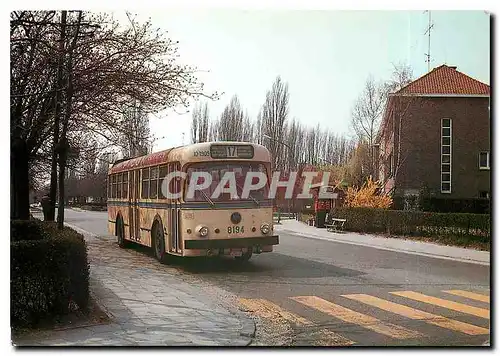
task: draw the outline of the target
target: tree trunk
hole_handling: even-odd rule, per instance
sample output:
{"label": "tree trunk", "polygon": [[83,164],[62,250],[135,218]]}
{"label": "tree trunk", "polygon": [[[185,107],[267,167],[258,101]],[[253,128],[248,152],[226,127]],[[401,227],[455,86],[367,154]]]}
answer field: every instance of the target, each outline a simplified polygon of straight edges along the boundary
{"label": "tree trunk", "polygon": [[28,220],[30,216],[29,205],[29,187],[28,152],[26,142],[21,139],[14,139],[11,146],[11,172],[10,176],[11,184],[11,219],[15,219]]}

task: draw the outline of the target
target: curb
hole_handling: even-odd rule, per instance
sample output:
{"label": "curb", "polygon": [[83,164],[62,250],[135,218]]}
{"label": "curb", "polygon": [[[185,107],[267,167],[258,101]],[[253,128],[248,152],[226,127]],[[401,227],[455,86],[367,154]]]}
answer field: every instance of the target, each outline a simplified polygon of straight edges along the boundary
{"label": "curb", "polygon": [[317,234],[311,233],[299,232],[291,230],[284,228],[280,228],[276,230],[278,230],[292,235],[321,240],[354,245],[396,252],[422,256],[434,258],[441,259],[456,261],[466,263],[488,266],[490,266],[490,262],[466,258],[454,257],[424,252],[413,251],[409,250],[388,247],[384,246],[374,245],[353,241],[343,240],[339,240],[332,238],[325,237]]}
{"label": "curb", "polygon": [[102,241],[106,241],[106,240],[99,236],[93,233],[76,226],[68,223],[64,222],[65,225],[70,228],[80,233],[85,236],[86,235],[90,236],[89,237],[97,239]]}

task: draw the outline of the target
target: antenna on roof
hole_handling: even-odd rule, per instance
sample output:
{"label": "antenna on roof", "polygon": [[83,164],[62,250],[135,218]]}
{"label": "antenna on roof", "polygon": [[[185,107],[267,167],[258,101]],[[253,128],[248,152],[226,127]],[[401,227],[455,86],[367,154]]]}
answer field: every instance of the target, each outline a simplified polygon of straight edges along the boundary
{"label": "antenna on roof", "polygon": [[423,13],[428,12],[429,18],[428,22],[428,26],[424,34],[425,36],[427,33],[428,37],[428,52],[425,54],[427,58],[426,61],[428,64],[428,71],[430,71],[431,55],[431,29],[433,28],[434,24],[432,24],[431,19],[431,11],[429,10],[427,10]]}

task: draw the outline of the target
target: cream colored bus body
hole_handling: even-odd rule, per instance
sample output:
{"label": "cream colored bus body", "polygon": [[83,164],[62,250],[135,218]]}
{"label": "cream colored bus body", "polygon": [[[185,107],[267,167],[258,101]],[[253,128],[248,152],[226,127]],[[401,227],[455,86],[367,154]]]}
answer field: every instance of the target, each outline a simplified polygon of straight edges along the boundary
{"label": "cream colored bus body", "polygon": [[[152,231],[155,221],[163,226],[165,252],[173,255],[188,256],[226,255],[240,251],[244,253],[251,247],[254,253],[269,252],[273,251],[273,245],[278,244],[278,237],[274,235],[272,200],[266,200],[256,203],[250,199],[233,202],[215,202],[215,208],[207,202],[184,202],[184,192],[177,203],[169,199],[134,199],[133,193],[134,172],[142,172],[143,169],[178,162],[183,172],[189,164],[201,162],[213,163],[228,162],[261,162],[265,167],[269,179],[271,175],[271,157],[269,151],[263,146],[251,143],[233,142],[211,142],[190,145],[171,149],[118,163],[112,166],[108,173],[108,191],[112,189],[111,174],[122,173],[121,182],[125,198],[108,198],[108,233],[117,236],[116,224],[119,219],[123,222],[125,239],[148,247],[152,247]],[[254,154],[252,159],[231,158],[215,159],[209,155],[211,145],[252,145]],[[137,237],[133,230],[137,231],[133,220],[133,212],[134,206],[137,213],[139,232]],[[240,214],[241,222],[235,225],[231,220],[231,215],[236,212]],[[209,231],[207,236],[203,237],[197,232],[201,226],[206,226]],[[268,234],[263,234],[260,227],[264,224],[269,224],[270,230]],[[139,182],[138,197],[142,197],[142,173]],[[234,226],[243,227],[243,232],[235,233]],[[175,223],[179,228],[175,234]],[[178,218],[178,222],[175,221],[174,213]],[[182,179],[183,193],[185,188]],[[162,188],[158,187],[157,192]]]}

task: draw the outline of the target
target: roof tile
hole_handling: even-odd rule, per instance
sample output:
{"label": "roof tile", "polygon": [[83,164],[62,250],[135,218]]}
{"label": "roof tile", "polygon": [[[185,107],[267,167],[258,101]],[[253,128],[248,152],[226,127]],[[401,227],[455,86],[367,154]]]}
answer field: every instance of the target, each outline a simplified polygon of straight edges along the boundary
{"label": "roof tile", "polygon": [[456,70],[456,67],[451,66],[441,65],[430,72],[412,82],[398,92],[398,94],[437,94],[490,95],[490,86],[468,76]]}

